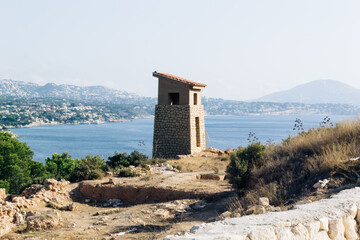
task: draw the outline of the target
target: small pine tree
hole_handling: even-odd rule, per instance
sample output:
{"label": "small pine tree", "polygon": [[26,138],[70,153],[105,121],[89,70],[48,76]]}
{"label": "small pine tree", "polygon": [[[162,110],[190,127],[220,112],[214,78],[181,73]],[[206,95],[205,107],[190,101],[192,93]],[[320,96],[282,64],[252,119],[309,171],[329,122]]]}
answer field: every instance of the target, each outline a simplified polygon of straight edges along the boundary
{"label": "small pine tree", "polygon": [[244,176],[249,173],[252,168],[256,167],[260,167],[263,163],[263,157],[265,154],[266,146],[261,144],[260,142],[256,142],[251,144],[246,148],[240,147],[230,155],[230,163],[227,168],[227,173],[229,173],[231,177],[230,178],[230,183],[234,185],[237,189],[243,184]]}

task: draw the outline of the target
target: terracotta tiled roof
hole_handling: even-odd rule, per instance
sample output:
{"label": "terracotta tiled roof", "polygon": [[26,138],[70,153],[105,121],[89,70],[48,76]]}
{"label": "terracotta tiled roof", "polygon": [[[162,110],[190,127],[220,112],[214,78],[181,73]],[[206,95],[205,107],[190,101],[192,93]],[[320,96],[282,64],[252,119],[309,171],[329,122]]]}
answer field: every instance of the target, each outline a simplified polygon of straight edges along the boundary
{"label": "terracotta tiled roof", "polygon": [[206,87],[207,85],[205,84],[192,81],[170,74],[161,72],[158,72],[154,71],[153,74],[154,77],[162,77],[174,80],[188,84],[192,86]]}

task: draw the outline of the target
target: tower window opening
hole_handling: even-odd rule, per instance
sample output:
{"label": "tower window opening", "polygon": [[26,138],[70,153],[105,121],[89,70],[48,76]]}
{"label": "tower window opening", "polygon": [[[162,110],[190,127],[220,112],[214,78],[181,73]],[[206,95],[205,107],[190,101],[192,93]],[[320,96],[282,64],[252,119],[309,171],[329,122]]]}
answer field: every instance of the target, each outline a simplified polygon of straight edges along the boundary
{"label": "tower window opening", "polygon": [[194,93],[193,97],[194,99],[194,105],[197,105],[197,93]]}
{"label": "tower window opening", "polygon": [[170,105],[179,105],[179,93],[168,93],[169,106]]}

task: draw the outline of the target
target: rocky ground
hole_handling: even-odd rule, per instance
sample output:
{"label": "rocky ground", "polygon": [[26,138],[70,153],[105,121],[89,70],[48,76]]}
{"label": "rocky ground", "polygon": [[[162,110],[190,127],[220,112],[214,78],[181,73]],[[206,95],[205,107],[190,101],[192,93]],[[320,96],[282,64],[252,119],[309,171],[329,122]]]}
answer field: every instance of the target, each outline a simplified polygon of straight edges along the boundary
{"label": "rocky ground", "polygon": [[[24,191],[21,196],[6,196],[6,200],[0,202],[0,233],[1,239],[155,239],[161,239],[167,235],[174,234],[181,234],[187,231],[194,225],[219,219],[219,215],[227,210],[227,199],[232,196],[231,188],[225,176],[225,169],[228,163],[225,154],[217,152],[208,152],[193,156],[185,156],[178,160],[174,160],[160,166],[152,166],[147,173],[135,178],[122,178],[112,177],[96,181],[87,181],[71,184],[66,181],[47,180],[43,185],[34,185]],[[177,171],[171,165],[182,166],[182,172]]]}

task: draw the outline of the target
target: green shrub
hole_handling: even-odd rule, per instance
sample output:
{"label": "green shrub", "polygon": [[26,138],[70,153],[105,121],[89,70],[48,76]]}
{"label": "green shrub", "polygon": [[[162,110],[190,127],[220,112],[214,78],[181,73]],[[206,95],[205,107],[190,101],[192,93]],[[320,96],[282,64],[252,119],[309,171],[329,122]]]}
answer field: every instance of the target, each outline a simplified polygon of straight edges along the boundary
{"label": "green shrub", "polygon": [[181,171],[183,167],[181,166],[183,165],[177,165],[175,168],[180,171]]}
{"label": "green shrub", "polygon": [[107,166],[104,159],[103,159],[98,156],[86,156],[85,159],[81,159],[77,161],[76,165],[73,172],[72,172],[70,177],[70,181],[75,182],[75,181],[90,180],[100,179],[104,177]]}
{"label": "green shrub", "polygon": [[137,166],[138,166],[142,163],[140,162],[144,162],[148,160],[148,156],[139,152],[136,150],[131,153],[130,154],[127,158],[128,162],[129,160],[130,165]]}
{"label": "green shrub", "polygon": [[6,193],[8,193],[10,189],[10,183],[9,183],[5,180],[0,180],[0,188],[2,188],[6,189]]}
{"label": "green shrub", "polygon": [[51,158],[46,158],[45,163],[46,161],[45,167],[46,171],[48,171],[54,178],[59,179],[63,178],[68,180],[70,176],[73,172],[75,168],[76,162],[76,160],[72,159],[70,155],[66,152],[65,152],[60,155],[61,154],[54,153]]}
{"label": "green shrub", "polygon": [[121,168],[123,167],[127,167],[131,165],[136,166],[143,165],[148,163],[148,156],[139,152],[136,150],[129,154],[128,156],[126,152],[118,154],[116,151],[114,156],[108,157],[108,162],[107,160],[106,164],[113,169]]}
{"label": "green shrub", "polygon": [[108,157],[108,161],[106,163],[108,166],[114,169],[118,168],[122,166],[127,167],[131,164],[130,163],[127,159],[127,154],[126,152],[122,153],[119,153],[115,152],[114,156],[112,156]]}
{"label": "green shrub", "polygon": [[263,160],[263,156],[265,155],[266,146],[261,144],[260,142],[256,142],[249,145],[248,147],[244,148],[240,146],[237,150],[231,153],[230,158],[230,163],[227,168],[227,173],[229,173],[231,177],[230,176],[230,181],[235,187],[239,188],[242,184],[245,176],[255,167],[259,167],[264,164]]}
{"label": "green shrub", "polygon": [[129,168],[122,168],[122,170],[121,168],[118,176],[121,177],[138,177],[139,175],[139,174]]}
{"label": "green shrub", "polygon": [[28,145],[19,141],[18,139],[12,138],[12,135],[8,133],[0,132],[0,180],[2,180],[2,184],[7,188],[8,192],[16,194],[20,193],[23,189],[32,183],[32,178],[37,176],[36,171],[32,176],[31,167],[36,161],[32,160],[33,154]]}

